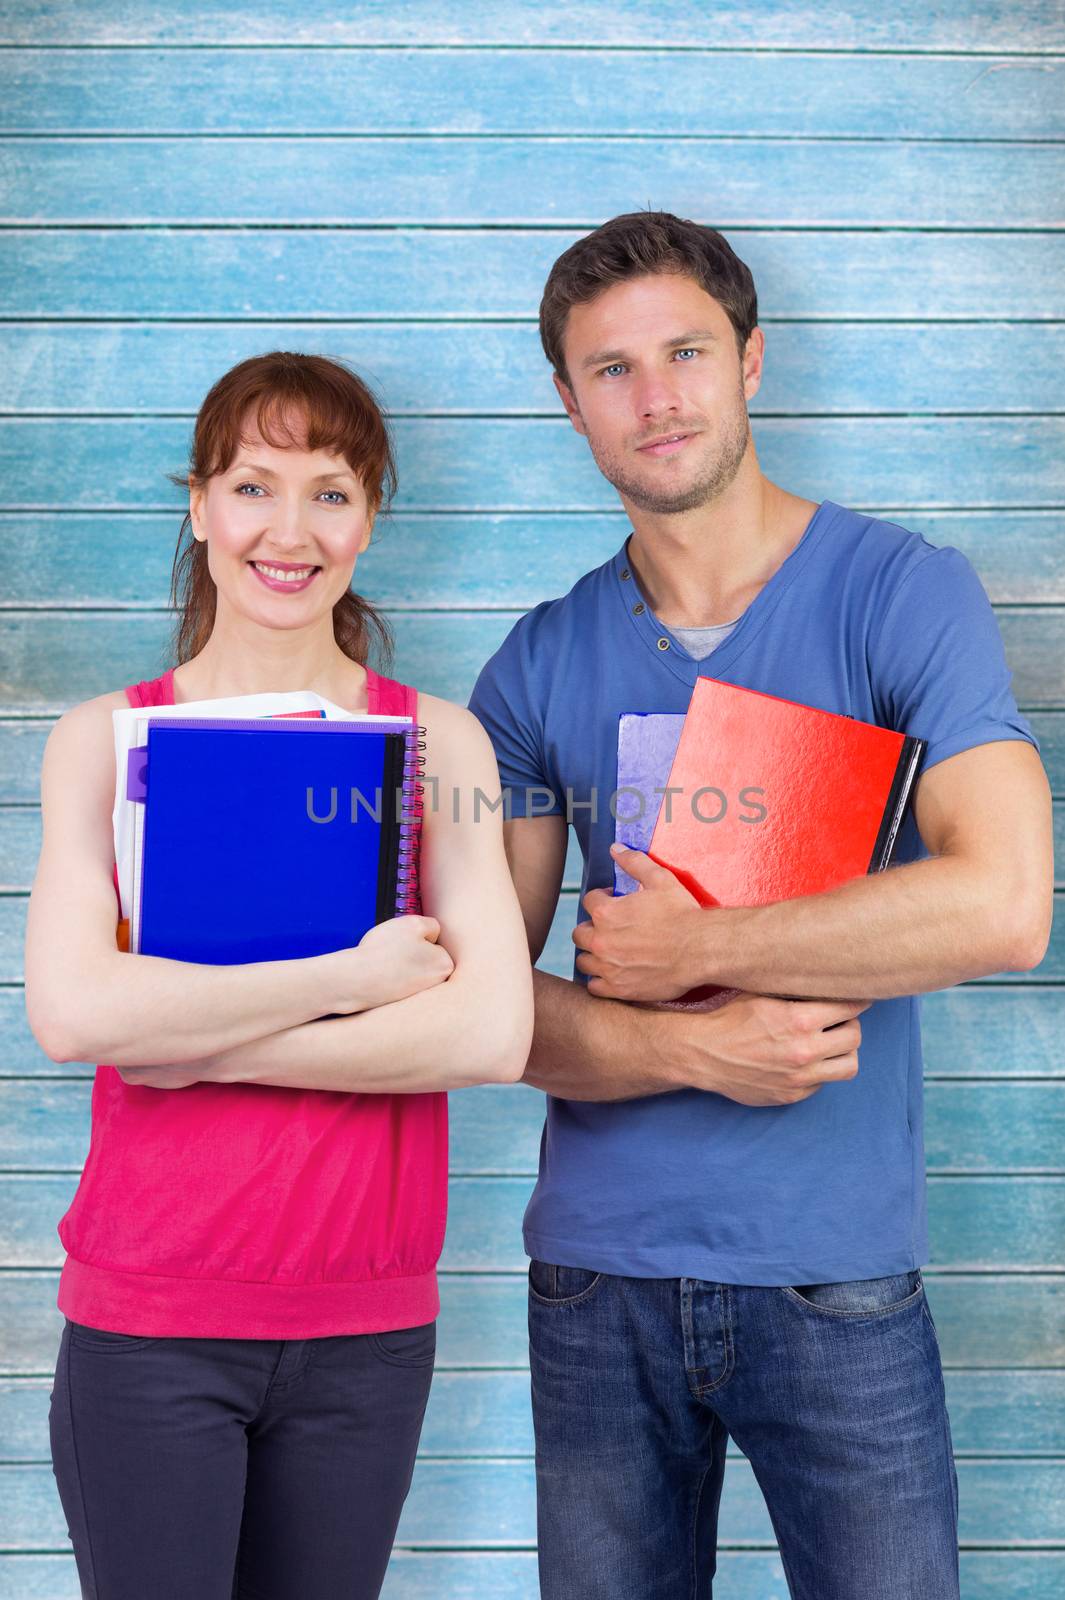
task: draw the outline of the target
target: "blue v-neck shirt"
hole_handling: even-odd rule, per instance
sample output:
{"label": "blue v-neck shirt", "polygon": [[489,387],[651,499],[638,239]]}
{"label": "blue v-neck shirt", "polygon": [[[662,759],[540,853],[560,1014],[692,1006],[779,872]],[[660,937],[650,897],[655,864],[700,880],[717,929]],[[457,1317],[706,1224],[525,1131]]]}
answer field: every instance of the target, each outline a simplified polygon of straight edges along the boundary
{"label": "blue v-neck shirt", "polygon": [[[544,602],[521,619],[478,677],[470,705],[491,736],[513,815],[570,814],[585,859],[581,891],[613,884],[611,795],[615,787],[618,717],[623,712],[684,712],[699,674],[904,731],[928,741],[922,771],[968,748],[997,740],[1037,740],[1016,708],[996,619],[968,558],[953,547],[934,547],[920,534],[824,501],[799,541],[715,651],[697,663],[651,613],[628,564],[627,544],[562,598]],[[617,1102],[584,1102],[548,1097],[537,1184],[523,1219],[526,1251],[534,1258],[625,1275],[770,1285],[838,1281],[898,1274],[928,1261],[919,998],[877,1000],[863,1015],[858,1077],[825,1085],[805,1101],[781,1107],[748,1107],[715,1093],[690,1089]],[[901,863],[926,854],[910,814],[900,833],[895,859]],[[600,797],[596,819],[584,804],[595,789]]]}

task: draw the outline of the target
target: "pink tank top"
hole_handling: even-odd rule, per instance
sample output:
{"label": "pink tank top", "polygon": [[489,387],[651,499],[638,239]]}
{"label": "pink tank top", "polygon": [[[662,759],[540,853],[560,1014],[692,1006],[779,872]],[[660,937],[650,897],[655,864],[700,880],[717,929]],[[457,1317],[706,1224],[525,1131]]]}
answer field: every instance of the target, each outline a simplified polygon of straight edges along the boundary
{"label": "pink tank top", "polygon": [[[290,1339],[382,1331],[426,1323],[439,1311],[436,1266],[445,1236],[448,1150],[446,1093],[372,1094],[205,1082],[170,1091],[125,1084],[113,1065],[100,1064],[95,1071],[90,1149],[76,1194],[57,1231],[67,1255],[60,1280],[57,1306],[70,1319],[103,1329],[142,1335]],[[417,715],[416,690],[366,669],[370,712]],[[173,669],[125,690],[133,706],[173,704]]]}

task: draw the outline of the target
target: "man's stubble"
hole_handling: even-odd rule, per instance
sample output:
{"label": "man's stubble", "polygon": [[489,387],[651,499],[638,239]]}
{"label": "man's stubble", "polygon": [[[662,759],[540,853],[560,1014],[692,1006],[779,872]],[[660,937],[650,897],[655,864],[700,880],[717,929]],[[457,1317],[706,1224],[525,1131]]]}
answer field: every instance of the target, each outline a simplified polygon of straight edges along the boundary
{"label": "man's stubble", "polygon": [[[719,497],[731,484],[740,468],[750,439],[750,427],[743,388],[738,391],[738,405],[731,410],[724,421],[718,447],[708,462],[704,463],[694,481],[685,486],[653,488],[631,474],[612,453],[589,432],[588,440],[592,455],[601,473],[624,498],[640,510],[657,515],[677,514],[698,509]],[[688,423],[674,422],[658,428],[657,432],[673,431],[679,433],[695,429],[705,434],[705,421],[692,419]]]}

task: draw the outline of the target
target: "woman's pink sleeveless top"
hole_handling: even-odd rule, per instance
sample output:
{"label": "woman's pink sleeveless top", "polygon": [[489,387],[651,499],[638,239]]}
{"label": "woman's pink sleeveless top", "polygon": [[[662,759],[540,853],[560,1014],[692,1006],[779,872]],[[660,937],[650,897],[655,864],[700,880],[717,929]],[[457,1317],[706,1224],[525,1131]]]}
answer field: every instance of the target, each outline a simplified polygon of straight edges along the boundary
{"label": "woman's pink sleeveless top", "polygon": [[[381,1331],[426,1323],[438,1314],[437,1264],[445,1233],[447,1190],[447,1095],[443,1092],[388,1095],[204,1082],[169,1091],[125,1084],[113,1065],[98,1065],[93,1089],[91,1146],[77,1192],[57,1231],[67,1254],[59,1285],[58,1306],[70,1319],[103,1329],[143,1335],[291,1339]],[[370,712],[416,715],[416,690],[367,670]],[[173,670],[125,691],[133,706],[173,704]]]}

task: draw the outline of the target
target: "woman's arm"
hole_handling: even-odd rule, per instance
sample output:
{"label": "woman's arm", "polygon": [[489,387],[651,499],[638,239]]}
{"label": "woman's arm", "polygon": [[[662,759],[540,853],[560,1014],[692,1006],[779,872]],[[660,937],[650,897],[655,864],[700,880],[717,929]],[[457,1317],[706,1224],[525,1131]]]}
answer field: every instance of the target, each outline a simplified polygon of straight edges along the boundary
{"label": "woman's arm", "polygon": [[[467,710],[430,696],[420,696],[420,713],[427,730],[430,775],[421,849],[421,885],[424,910],[440,923],[440,940],[455,964],[448,980],[405,999],[356,1015],[288,1028],[190,1067],[198,1078],[340,1091],[413,1092],[453,1089],[491,1081],[512,1082],[522,1077],[532,1036],[532,984],[528,945],[503,846],[498,774],[491,744],[477,720]],[[123,1074],[127,1081],[152,1085],[150,1070]],[[157,1087],[169,1087],[165,1067],[153,1075]]]}
{"label": "woman's arm", "polygon": [[[203,965],[120,952],[116,944],[117,904],[112,878],[114,855],[111,817],[115,778],[111,710],[128,703],[122,693],[87,701],[62,717],[47,738],[41,777],[43,840],[29,907],[26,948],[26,1002],[30,1025],[40,1046],[55,1061],[104,1061],[121,1066],[190,1061],[333,1012],[350,1013],[396,995],[392,982],[382,991],[379,955],[354,949],[306,959],[227,966]],[[424,918],[424,936],[431,941],[436,929]]]}

